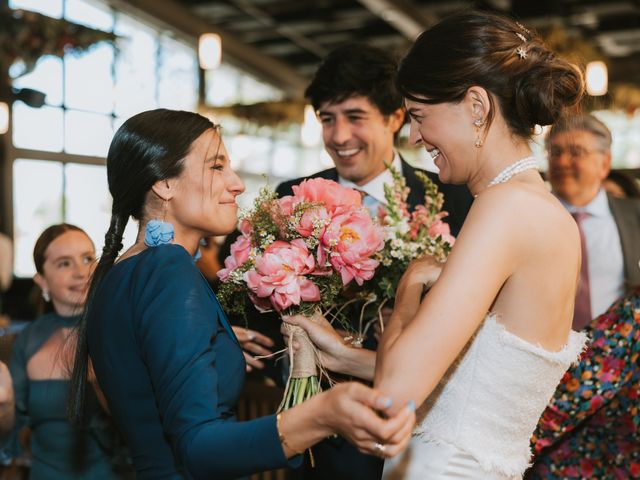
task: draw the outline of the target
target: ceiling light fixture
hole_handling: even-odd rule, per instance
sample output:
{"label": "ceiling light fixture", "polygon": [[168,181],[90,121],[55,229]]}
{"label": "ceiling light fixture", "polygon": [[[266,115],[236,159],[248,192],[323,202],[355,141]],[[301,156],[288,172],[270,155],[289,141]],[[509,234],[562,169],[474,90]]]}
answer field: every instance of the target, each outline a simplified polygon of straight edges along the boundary
{"label": "ceiling light fixture", "polygon": [[606,95],[608,88],[608,72],[606,64],[601,61],[594,61],[587,64],[586,71],[586,85],[587,93],[592,96],[597,96]]}
{"label": "ceiling light fixture", "polygon": [[222,51],[222,44],[220,35],[213,33],[204,33],[199,38],[198,50],[199,62],[200,67],[205,70],[213,69],[219,67],[221,63]]}

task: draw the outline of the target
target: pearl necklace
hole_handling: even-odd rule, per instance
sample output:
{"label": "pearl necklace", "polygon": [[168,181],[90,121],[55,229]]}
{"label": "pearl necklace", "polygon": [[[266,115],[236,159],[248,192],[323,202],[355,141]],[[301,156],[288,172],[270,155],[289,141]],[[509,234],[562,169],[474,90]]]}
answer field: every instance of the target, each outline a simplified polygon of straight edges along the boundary
{"label": "pearl necklace", "polygon": [[[505,182],[509,180],[516,175],[524,171],[531,169],[538,169],[538,162],[534,156],[528,156],[509,165],[496,175],[489,183],[486,188]],[[478,196],[477,193],[474,198]]]}
{"label": "pearl necklace", "polygon": [[538,163],[535,157],[531,156],[528,156],[511,164],[504,169],[488,183],[487,187],[493,186],[500,183],[503,183],[509,180],[514,176],[526,170],[533,169],[538,169]]}

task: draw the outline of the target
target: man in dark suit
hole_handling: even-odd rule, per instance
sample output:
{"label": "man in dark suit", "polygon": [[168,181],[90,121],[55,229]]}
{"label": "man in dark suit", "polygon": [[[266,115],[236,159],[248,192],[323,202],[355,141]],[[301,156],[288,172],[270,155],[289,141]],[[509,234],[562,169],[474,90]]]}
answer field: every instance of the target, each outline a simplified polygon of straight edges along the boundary
{"label": "man in dark suit", "polygon": [[554,193],[579,223],[583,244],[583,264],[576,302],[576,313],[574,317],[574,329],[581,329],[606,310],[632,286],[640,284],[640,201],[629,199],[620,199],[608,196],[601,185],[611,169],[611,134],[608,128],[592,114],[563,118],[552,127],[546,142],[549,164],[549,179]]}
{"label": "man in dark suit", "polygon": [[[402,95],[395,88],[396,59],[386,51],[362,44],[351,44],[337,49],[330,53],[320,66],[305,93],[321,120],[324,146],[336,166],[310,176],[282,183],[276,189],[278,196],[291,195],[293,187],[307,178],[326,178],[363,192],[363,204],[373,212],[385,202],[383,185],[392,183],[392,177],[384,164],[391,163],[402,173],[410,190],[408,201],[410,211],[424,202],[424,187],[416,175],[416,169],[401,158],[394,146],[394,141],[405,120]],[[315,469],[307,463],[295,475],[305,480],[314,479],[350,480],[380,478],[382,470],[382,459],[362,454],[353,446],[340,438],[329,439],[314,447]],[[444,209],[450,213],[445,219],[449,224],[453,235],[458,235],[473,199],[466,186],[443,185],[435,173],[426,172],[444,195]]]}
{"label": "man in dark suit", "polygon": [[[392,182],[390,173],[386,170],[385,163],[391,163],[401,171],[411,192],[408,199],[410,209],[424,202],[424,188],[415,174],[415,169],[400,157],[394,147],[394,141],[405,120],[403,98],[395,87],[394,81],[397,64],[393,56],[385,51],[362,44],[348,44],[330,53],[320,66],[305,93],[321,120],[324,146],[336,166],[310,176],[285,182],[276,189],[280,196],[291,194],[291,188],[306,178],[320,177],[334,180],[344,185],[359,189],[365,193],[364,204],[374,207],[385,202],[383,184]],[[434,172],[426,172],[444,194],[444,209],[450,213],[446,219],[454,236],[458,234],[473,199],[466,187],[442,184]]]}

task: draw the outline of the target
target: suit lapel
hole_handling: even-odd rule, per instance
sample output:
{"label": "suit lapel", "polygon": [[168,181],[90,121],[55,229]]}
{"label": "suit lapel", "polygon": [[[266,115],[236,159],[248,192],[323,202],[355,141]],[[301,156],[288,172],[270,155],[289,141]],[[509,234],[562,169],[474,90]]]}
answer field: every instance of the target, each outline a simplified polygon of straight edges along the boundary
{"label": "suit lapel", "polygon": [[608,196],[609,205],[619,231],[624,260],[625,274],[625,279],[627,283],[636,284],[640,284],[640,267],[639,263],[640,259],[640,209],[632,203],[627,201],[618,199]]}
{"label": "suit lapel", "polygon": [[317,176],[326,179],[331,180],[337,182],[339,181],[337,170],[334,168],[332,168],[319,172]]}

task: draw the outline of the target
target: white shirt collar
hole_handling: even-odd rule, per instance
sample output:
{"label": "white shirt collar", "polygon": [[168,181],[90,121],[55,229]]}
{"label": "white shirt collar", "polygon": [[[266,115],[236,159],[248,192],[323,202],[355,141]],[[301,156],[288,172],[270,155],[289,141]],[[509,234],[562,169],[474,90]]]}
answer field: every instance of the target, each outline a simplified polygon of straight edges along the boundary
{"label": "white shirt collar", "polygon": [[[364,192],[382,204],[386,205],[387,204],[384,193],[384,185],[386,184],[393,185],[393,178],[389,170],[385,169],[383,172],[367,183],[363,185],[358,185],[348,180],[338,176],[339,183],[343,186],[356,189]],[[392,164],[401,174],[402,172],[402,163],[399,155],[394,149],[394,156]]]}
{"label": "white shirt collar", "polygon": [[597,217],[601,217],[610,215],[610,209],[608,199],[605,191],[602,187],[590,203],[583,207],[576,207],[561,199],[561,202],[570,213],[574,213],[580,211],[587,213],[591,216]]}

